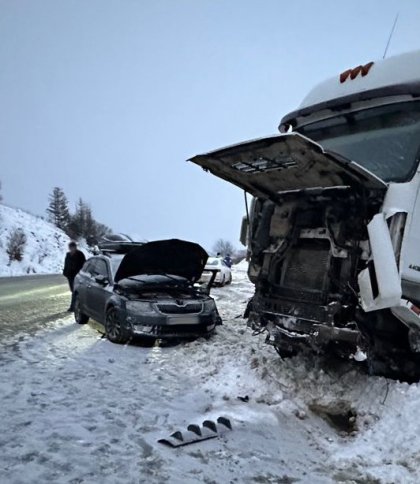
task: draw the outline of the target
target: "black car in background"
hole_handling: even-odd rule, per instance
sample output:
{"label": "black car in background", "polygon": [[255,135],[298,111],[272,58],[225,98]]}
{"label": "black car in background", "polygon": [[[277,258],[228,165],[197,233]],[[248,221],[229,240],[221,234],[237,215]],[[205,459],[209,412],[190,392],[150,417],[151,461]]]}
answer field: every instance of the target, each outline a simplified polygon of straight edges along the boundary
{"label": "black car in background", "polygon": [[77,323],[84,324],[91,318],[99,323],[109,340],[115,343],[124,343],[137,336],[158,339],[173,339],[197,337],[211,334],[221,321],[214,299],[209,296],[210,285],[203,289],[195,285],[200,278],[209,255],[199,244],[173,239],[140,244],[132,243],[108,243],[101,247],[103,253],[89,259],[75,279],[75,318]]}

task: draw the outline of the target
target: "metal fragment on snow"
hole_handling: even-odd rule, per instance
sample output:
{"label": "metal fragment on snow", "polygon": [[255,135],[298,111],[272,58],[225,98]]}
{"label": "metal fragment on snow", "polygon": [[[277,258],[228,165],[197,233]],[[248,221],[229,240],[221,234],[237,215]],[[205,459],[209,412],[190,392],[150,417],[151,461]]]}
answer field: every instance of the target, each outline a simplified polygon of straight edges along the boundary
{"label": "metal fragment on snow", "polygon": [[203,422],[201,427],[196,424],[190,424],[184,432],[178,431],[172,433],[168,438],[159,439],[158,442],[171,447],[178,447],[222,436],[227,430],[232,430],[232,426],[230,420],[225,417],[218,417],[217,421],[207,420]]}

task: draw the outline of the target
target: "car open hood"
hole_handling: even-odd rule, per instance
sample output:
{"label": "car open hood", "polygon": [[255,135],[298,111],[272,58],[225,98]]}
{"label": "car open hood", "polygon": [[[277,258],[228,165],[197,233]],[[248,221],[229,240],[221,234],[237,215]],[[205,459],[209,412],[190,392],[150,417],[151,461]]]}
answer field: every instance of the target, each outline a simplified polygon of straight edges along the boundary
{"label": "car open hood", "polygon": [[257,197],[264,198],[269,198],[275,201],[279,193],[295,190],[352,186],[361,186],[373,189],[382,189],[386,187],[386,183],[375,175],[358,164],[347,159],[335,153],[324,150],[322,146],[298,133],[288,133],[254,140],[234,145],[194,157],[189,160],[215,175],[230,182]]}
{"label": "car open hood", "polygon": [[208,258],[206,251],[198,244],[182,240],[172,239],[146,243],[128,252],[123,258],[114,278],[115,282],[129,277],[148,274],[170,274],[186,278],[190,283],[195,283],[200,277],[203,271]]}

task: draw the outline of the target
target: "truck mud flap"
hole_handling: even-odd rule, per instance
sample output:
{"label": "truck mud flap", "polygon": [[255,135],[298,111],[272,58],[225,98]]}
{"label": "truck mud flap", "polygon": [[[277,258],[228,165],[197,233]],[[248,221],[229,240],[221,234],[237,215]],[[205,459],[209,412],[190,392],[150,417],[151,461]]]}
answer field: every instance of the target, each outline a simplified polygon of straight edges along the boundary
{"label": "truck mud flap", "polygon": [[219,417],[216,422],[209,420],[205,420],[201,426],[194,424],[188,425],[186,432],[176,431],[167,438],[159,439],[158,442],[173,448],[187,445],[206,440],[222,436],[227,430],[232,430],[232,426],[230,420],[224,417]]}

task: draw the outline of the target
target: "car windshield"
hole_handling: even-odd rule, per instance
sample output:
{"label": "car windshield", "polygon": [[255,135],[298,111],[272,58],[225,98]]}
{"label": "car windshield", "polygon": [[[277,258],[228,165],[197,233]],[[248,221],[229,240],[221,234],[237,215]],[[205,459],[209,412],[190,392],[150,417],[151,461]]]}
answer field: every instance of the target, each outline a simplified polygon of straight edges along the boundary
{"label": "car windshield", "polygon": [[396,182],[407,181],[414,173],[418,163],[420,143],[420,102],[406,102],[348,113],[301,127],[297,131],[319,143],[326,149],[337,153],[359,164],[386,182],[394,181]]}
{"label": "car windshield", "polygon": [[212,259],[208,259],[207,263],[205,264],[208,266],[215,266],[219,265],[220,260],[218,258],[214,258]]}

